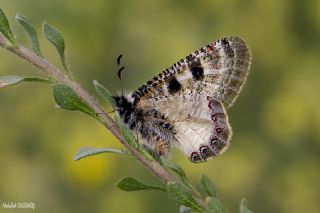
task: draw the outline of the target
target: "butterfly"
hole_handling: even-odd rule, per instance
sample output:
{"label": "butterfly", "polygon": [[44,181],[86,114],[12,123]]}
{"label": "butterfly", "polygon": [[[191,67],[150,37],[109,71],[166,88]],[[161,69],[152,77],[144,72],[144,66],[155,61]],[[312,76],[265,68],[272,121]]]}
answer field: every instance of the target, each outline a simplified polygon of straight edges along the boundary
{"label": "butterfly", "polygon": [[213,42],[192,53],[171,66],[140,87],[134,92],[127,95],[115,96],[116,110],[125,124],[138,134],[139,138],[139,143],[157,157],[163,156],[169,157],[173,145],[177,146],[189,160],[195,163],[200,162],[204,162],[211,158],[218,156],[226,150],[230,144],[232,133],[231,127],[228,120],[227,108],[231,107],[237,98],[247,78],[249,72],[251,61],[251,52],[244,40],[238,37],[230,36]]}

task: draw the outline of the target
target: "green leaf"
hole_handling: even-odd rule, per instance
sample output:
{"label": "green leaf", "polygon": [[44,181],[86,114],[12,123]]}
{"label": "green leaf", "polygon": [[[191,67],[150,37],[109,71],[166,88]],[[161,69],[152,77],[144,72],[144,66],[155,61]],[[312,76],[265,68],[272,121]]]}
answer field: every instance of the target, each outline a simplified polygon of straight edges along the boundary
{"label": "green leaf", "polygon": [[180,184],[173,182],[169,182],[167,185],[167,193],[169,198],[174,201],[181,205],[188,207],[189,207],[194,210],[200,212],[202,212],[201,208],[199,206],[193,198],[188,188]]}
{"label": "green leaf", "polygon": [[124,137],[127,142],[134,148],[140,152],[146,159],[150,161],[154,160],[154,159],[139,143],[136,136],[133,133],[122,121],[118,114],[116,114],[115,117],[115,122],[121,133]]}
{"label": "green leaf", "polygon": [[37,77],[26,77],[14,75],[9,75],[7,76],[1,76],[0,79],[0,88],[3,87],[17,84],[24,81],[31,82],[37,82],[50,83],[54,83],[51,80],[47,79],[45,79]]}
{"label": "green leaf", "polygon": [[221,203],[217,198],[212,197],[208,197],[207,200],[209,211],[211,213],[225,213],[226,211],[222,204]]}
{"label": "green leaf", "polygon": [[180,178],[183,184],[196,193],[196,195],[200,195],[199,193],[195,188],[189,181],[185,173],[181,167],[175,164],[169,160],[169,159],[162,156],[160,156],[160,161],[163,166],[170,169],[176,173]]}
{"label": "green leaf", "polygon": [[216,190],[213,184],[209,178],[207,176],[203,175],[202,176],[200,180],[200,184],[201,188],[204,192],[206,192],[209,197],[216,197]]}
{"label": "green leaf", "polygon": [[98,118],[97,114],[85,103],[78,96],[71,87],[68,86],[63,84],[54,84],[53,87],[53,94],[56,102],[61,108],[73,111],[77,110],[87,114],[95,118]]}
{"label": "green leaf", "polygon": [[76,161],[77,161],[83,158],[99,154],[105,153],[109,153],[122,154],[126,155],[128,154],[124,151],[110,148],[99,148],[85,147],[81,147],[76,154],[73,159]]}
{"label": "green leaf", "polygon": [[41,52],[37,33],[35,29],[31,23],[29,19],[21,14],[17,13],[15,19],[20,23],[27,33],[32,46],[33,51],[38,55],[38,56],[43,57]]}
{"label": "green leaf", "polygon": [[[163,166],[170,169],[176,173],[177,174],[178,174],[181,179],[184,183],[187,183],[188,182],[187,179],[186,175],[182,168],[170,161],[169,159],[162,156],[161,155],[160,159]],[[188,185],[190,184],[186,184]]]}
{"label": "green leaf", "polygon": [[54,27],[45,22],[44,23],[44,34],[48,41],[49,41],[54,45],[58,52],[63,65],[64,69],[69,72],[68,68],[66,64],[65,56],[64,51],[65,53],[65,42],[63,37],[61,33]]}
{"label": "green leaf", "polygon": [[253,213],[253,211],[249,210],[247,207],[247,203],[246,199],[242,199],[240,203],[240,213]]}
{"label": "green leaf", "polygon": [[96,80],[94,80],[93,83],[96,90],[99,94],[100,95],[114,108],[115,108],[115,103],[114,98],[113,98],[111,93],[102,85]]}
{"label": "green leaf", "polygon": [[7,18],[2,9],[0,7],[0,32],[12,43],[10,44],[16,45],[16,42],[12,31],[11,31],[9,23]]}
{"label": "green leaf", "polygon": [[122,179],[115,185],[118,187],[118,188],[124,191],[134,191],[147,190],[151,190],[166,191],[164,188],[156,186],[146,185],[135,179],[131,177],[126,177]]}

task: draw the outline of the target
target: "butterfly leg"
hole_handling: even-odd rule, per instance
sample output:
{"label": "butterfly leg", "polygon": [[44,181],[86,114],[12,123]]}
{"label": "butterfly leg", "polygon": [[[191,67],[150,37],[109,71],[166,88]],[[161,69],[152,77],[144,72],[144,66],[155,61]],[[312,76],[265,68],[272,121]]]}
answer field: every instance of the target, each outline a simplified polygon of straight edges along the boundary
{"label": "butterfly leg", "polygon": [[158,137],[154,137],[150,139],[141,144],[155,159],[159,159],[161,156],[166,157],[170,156],[171,148],[171,144],[170,142],[165,140]]}
{"label": "butterfly leg", "polygon": [[147,152],[152,155],[155,159],[159,159],[161,155],[162,156],[166,157],[170,156],[171,148],[171,143],[168,141],[163,140],[158,137],[155,137],[147,141],[141,142],[144,140],[140,141],[137,133],[137,139],[138,143],[140,143]]}
{"label": "butterfly leg", "polygon": [[157,122],[151,124],[145,125],[144,124],[144,128],[140,129],[143,130],[140,132],[143,140],[140,142],[149,152],[152,155],[157,159],[161,156],[167,157],[170,155],[171,149],[171,142],[173,139],[173,133],[169,130],[165,128],[161,128],[163,127]]}
{"label": "butterfly leg", "polygon": [[170,153],[171,149],[171,144],[167,141],[163,140],[159,140],[155,142],[155,149],[156,153],[160,156],[168,157]]}

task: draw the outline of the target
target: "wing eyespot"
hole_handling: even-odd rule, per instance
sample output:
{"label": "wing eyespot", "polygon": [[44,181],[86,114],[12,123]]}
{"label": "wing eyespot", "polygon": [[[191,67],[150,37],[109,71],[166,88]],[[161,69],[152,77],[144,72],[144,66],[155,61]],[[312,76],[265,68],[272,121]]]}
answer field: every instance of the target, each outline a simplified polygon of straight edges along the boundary
{"label": "wing eyespot", "polygon": [[211,150],[208,146],[204,145],[200,147],[199,150],[202,157],[202,158],[206,159],[206,158],[211,156],[212,155],[212,151]]}
{"label": "wing eyespot", "polygon": [[198,155],[200,154],[196,152],[192,152],[190,156],[190,160],[193,162],[198,162],[202,160],[200,155]]}
{"label": "wing eyespot", "polygon": [[216,113],[212,115],[211,118],[214,122],[217,122],[218,117],[218,113]]}
{"label": "wing eyespot", "polygon": [[220,141],[218,138],[215,137],[211,139],[210,144],[213,148],[214,147],[217,146]]}
{"label": "wing eyespot", "polygon": [[218,136],[220,134],[223,133],[224,129],[223,131],[223,128],[215,128],[215,131]]}

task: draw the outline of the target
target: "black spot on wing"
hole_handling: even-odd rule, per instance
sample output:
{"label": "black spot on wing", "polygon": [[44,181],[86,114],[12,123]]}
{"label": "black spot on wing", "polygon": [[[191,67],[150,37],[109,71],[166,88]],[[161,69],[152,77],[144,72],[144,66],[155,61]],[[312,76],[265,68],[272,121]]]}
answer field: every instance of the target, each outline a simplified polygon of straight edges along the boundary
{"label": "black spot on wing", "polygon": [[182,89],[182,85],[178,82],[176,78],[172,78],[168,83],[167,85],[168,91],[171,94],[175,93]]}
{"label": "black spot on wing", "polygon": [[204,77],[204,70],[202,66],[200,61],[196,59],[192,59],[194,60],[190,60],[188,64],[190,72],[191,72],[192,76],[195,80],[202,80]]}
{"label": "black spot on wing", "polygon": [[193,67],[190,67],[190,72],[191,72],[194,79],[197,80],[202,80],[204,77],[204,71],[202,66],[197,66]]}

